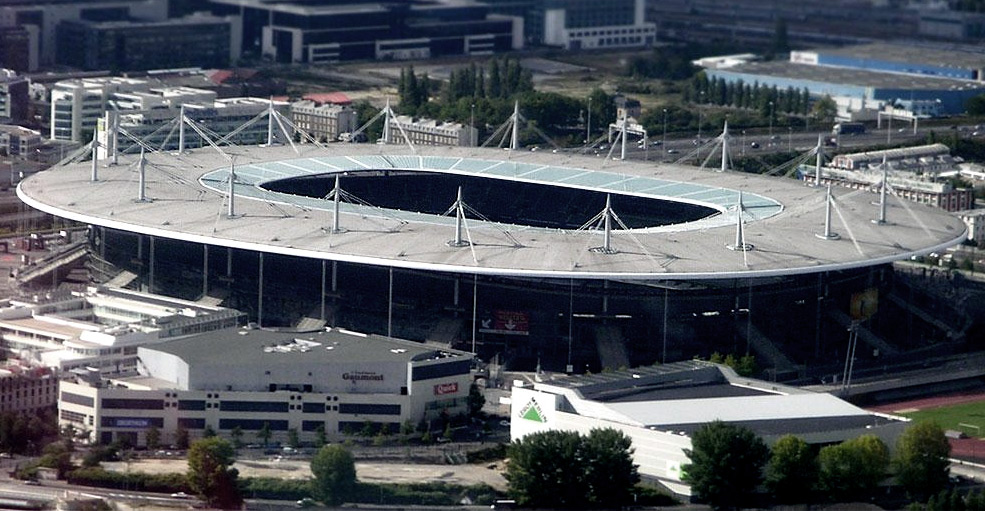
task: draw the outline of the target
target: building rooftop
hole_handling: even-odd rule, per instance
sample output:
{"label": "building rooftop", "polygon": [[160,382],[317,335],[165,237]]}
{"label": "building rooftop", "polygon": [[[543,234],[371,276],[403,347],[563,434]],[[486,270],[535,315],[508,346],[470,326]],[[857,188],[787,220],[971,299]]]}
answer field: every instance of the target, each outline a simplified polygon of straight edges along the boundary
{"label": "building rooftop", "polygon": [[965,45],[953,45],[914,41],[904,42],[881,42],[837,48],[826,48],[814,50],[818,55],[832,55],[904,63],[911,63],[974,70],[979,70],[985,67],[985,52],[982,48]]}
{"label": "building rooftop", "polygon": [[322,362],[326,363],[343,361],[347,363],[401,361],[415,361],[464,356],[464,352],[450,349],[438,348],[419,343],[376,335],[359,333],[338,328],[312,332],[297,332],[239,328],[231,328],[155,344],[144,349],[172,354],[188,362],[201,363],[222,363],[232,365],[262,361],[266,365],[291,365],[303,361],[307,363]]}
{"label": "building rooftop", "polygon": [[848,86],[868,87],[881,89],[944,90],[985,90],[982,84],[965,80],[862,70],[857,69],[794,63],[787,61],[772,61],[768,62],[753,62],[737,65],[720,71],[763,75],[784,78],[804,80]]}

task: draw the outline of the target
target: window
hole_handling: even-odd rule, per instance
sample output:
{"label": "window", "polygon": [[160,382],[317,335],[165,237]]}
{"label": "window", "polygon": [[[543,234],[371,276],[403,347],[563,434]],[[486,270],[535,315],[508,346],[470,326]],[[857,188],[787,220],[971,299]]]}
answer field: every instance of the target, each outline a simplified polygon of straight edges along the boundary
{"label": "window", "polygon": [[388,415],[400,415],[401,409],[400,404],[368,404],[346,403],[339,404],[339,412],[346,414]]}
{"label": "window", "polygon": [[278,402],[251,401],[222,401],[219,408],[223,411],[258,412],[281,413],[289,411],[288,403]]}

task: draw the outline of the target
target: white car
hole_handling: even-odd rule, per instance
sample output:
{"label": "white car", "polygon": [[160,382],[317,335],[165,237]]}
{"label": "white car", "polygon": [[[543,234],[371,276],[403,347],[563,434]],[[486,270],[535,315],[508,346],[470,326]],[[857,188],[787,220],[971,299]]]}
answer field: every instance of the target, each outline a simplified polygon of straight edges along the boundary
{"label": "white car", "polygon": [[184,492],[175,492],[177,493],[173,493],[169,496],[172,498],[179,499],[189,499],[192,497],[190,496]]}

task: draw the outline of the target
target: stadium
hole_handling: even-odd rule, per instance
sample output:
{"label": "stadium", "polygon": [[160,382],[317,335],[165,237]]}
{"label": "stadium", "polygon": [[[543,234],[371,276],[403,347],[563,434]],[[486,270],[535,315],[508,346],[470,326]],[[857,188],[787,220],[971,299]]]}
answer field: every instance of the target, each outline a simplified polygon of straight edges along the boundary
{"label": "stadium", "polygon": [[859,350],[859,367],[877,360],[882,364],[937,335],[932,325],[902,325],[888,300],[875,309],[870,299],[893,288],[892,262],[944,249],[966,237],[962,221],[930,207],[861,191],[844,191],[835,196],[797,180],[545,151],[351,144],[290,146],[208,147],[175,153],[154,152],[66,164],[23,180],[16,191],[26,204],[50,214],[90,225],[90,264],[94,280],[238,308],[262,327],[331,325],[408,339],[434,341],[499,359],[513,368],[581,372],[709,356],[713,352],[754,355],[774,378],[815,377],[839,372],[852,315],[889,335],[901,327],[922,332],[910,347],[872,341],[882,350]]}

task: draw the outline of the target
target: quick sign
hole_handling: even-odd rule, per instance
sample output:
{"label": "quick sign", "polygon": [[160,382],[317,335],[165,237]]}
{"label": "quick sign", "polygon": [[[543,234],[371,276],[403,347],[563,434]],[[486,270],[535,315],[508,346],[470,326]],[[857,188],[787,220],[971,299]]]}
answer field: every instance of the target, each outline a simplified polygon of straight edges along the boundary
{"label": "quick sign", "polygon": [[458,382],[452,382],[450,383],[445,383],[434,385],[434,395],[440,395],[453,394],[458,392]]}

